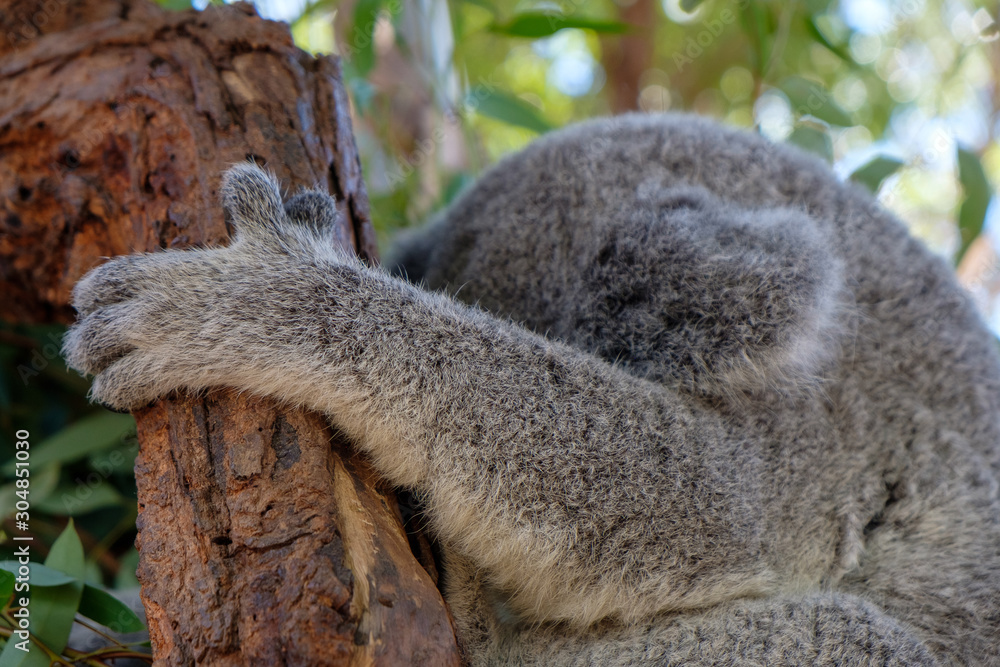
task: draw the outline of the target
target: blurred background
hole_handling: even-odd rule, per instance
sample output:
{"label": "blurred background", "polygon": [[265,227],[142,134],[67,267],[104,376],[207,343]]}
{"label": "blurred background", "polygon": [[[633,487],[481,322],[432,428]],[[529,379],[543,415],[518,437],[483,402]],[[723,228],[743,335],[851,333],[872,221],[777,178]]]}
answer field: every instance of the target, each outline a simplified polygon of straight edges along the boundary
{"label": "blurred background", "polygon": [[[499,158],[548,131],[585,118],[625,112],[692,111],[758,132],[776,142],[793,142],[829,160],[839,177],[866,185],[936,251],[953,263],[995,331],[1000,331],[1000,275],[996,249],[1000,234],[1000,212],[992,197],[1000,178],[1000,92],[997,88],[1000,52],[996,5],[970,0],[631,0],[563,0],[503,3],[489,0],[257,0],[258,11],[266,17],[289,22],[298,45],[311,52],[341,55],[374,219],[383,244],[396,229],[421,222]],[[132,417],[108,413],[86,403],[87,381],[67,371],[57,352],[62,328],[0,325],[0,511],[6,534],[14,532],[13,428],[32,430],[32,526],[40,557],[72,516],[85,549],[89,582],[120,586],[135,585],[135,490],[132,470],[136,449]],[[190,0],[162,0],[171,9],[190,8]]]}

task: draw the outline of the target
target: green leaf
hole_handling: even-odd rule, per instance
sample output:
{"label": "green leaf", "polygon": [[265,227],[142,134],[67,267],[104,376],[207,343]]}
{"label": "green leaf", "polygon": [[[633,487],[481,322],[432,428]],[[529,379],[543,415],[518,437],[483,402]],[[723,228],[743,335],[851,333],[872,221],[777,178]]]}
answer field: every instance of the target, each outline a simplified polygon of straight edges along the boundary
{"label": "green leaf", "polygon": [[352,25],[345,50],[351,54],[350,59],[359,76],[365,77],[374,66],[376,58],[374,47],[374,33],[379,13],[383,5],[383,0],[360,0],[354,8]]}
{"label": "green leaf", "polygon": [[992,190],[979,158],[975,153],[959,147],[957,153],[957,158],[959,169],[959,180],[963,188],[965,196],[959,212],[958,222],[961,244],[955,260],[957,264],[982,230],[992,195]]}
{"label": "green leaf", "polygon": [[511,125],[522,127],[541,134],[552,129],[552,125],[542,117],[534,107],[522,100],[506,93],[494,89],[478,86],[469,92],[465,100],[465,106],[484,115],[507,123]]}
{"label": "green leaf", "polygon": [[[65,647],[83,591],[84,583],[80,580],[84,573],[84,561],[83,548],[71,519],[66,528],[55,541],[43,567],[31,562],[30,587],[30,632],[54,654],[61,654]],[[48,667],[50,660],[36,645],[31,644],[27,652],[17,650],[14,641],[8,641],[0,657],[0,667]],[[53,582],[64,578],[63,584],[43,586],[42,581]],[[0,566],[5,570],[11,561],[4,561]]]}
{"label": "green leaf", "polygon": [[36,589],[31,596],[31,632],[55,653],[61,653],[66,645],[80,601],[84,585],[82,581],[85,574],[84,551],[72,519],[53,544],[44,564],[49,567],[63,572],[79,580],[60,586]]}
{"label": "green leaf", "polygon": [[884,156],[877,156],[854,171],[850,176],[850,180],[865,186],[871,193],[876,193],[884,180],[903,166],[904,162],[896,159]]}
{"label": "green leaf", "polygon": [[748,0],[747,5],[740,15],[743,28],[753,48],[753,68],[761,78],[765,75],[770,58],[772,45],[770,39],[772,33],[770,12],[756,0]]}
{"label": "green leaf", "polygon": [[12,572],[5,570],[0,570],[0,605],[5,605],[9,600],[14,591],[15,583],[15,576]]}
{"label": "green leaf", "polygon": [[[26,565],[30,569],[28,582],[31,588],[40,588],[60,586],[76,581],[76,578],[70,575],[35,562],[31,562]],[[15,560],[0,561],[0,570],[16,574],[21,564]]]}
{"label": "green leaf", "polygon": [[828,133],[824,131],[808,126],[798,126],[788,138],[789,142],[822,157],[828,162],[832,162],[833,153],[832,148],[832,142]]}
{"label": "green leaf", "polygon": [[808,16],[806,19],[806,32],[822,45],[847,63],[853,66],[858,66],[846,48],[835,44],[827,37],[817,23],[815,16]]}
{"label": "green leaf", "polygon": [[801,116],[809,115],[833,125],[840,126],[848,126],[853,124],[851,117],[833,101],[832,95],[819,84],[800,77],[788,77],[782,81],[780,88],[787,96],[794,110]]}
{"label": "green leaf", "polygon": [[[105,411],[85,418],[69,426],[32,448],[30,459],[32,467],[44,465],[53,462],[68,463],[84,457],[93,452],[105,449],[123,440],[124,436],[135,430],[135,422],[131,415],[124,415]],[[13,459],[4,465],[3,472],[9,475],[15,471],[15,463]]]}
{"label": "green leaf", "polygon": [[492,24],[490,31],[516,37],[539,38],[551,35],[565,28],[574,28],[590,30],[602,34],[618,34],[626,32],[631,28],[626,24],[612,21],[599,20],[582,17],[565,16],[560,14],[540,12],[530,12],[517,15],[506,24]]}
{"label": "green leaf", "polygon": [[100,508],[124,504],[124,498],[112,485],[105,482],[100,482],[92,486],[82,483],[71,486],[61,486],[41,501],[33,504],[34,508],[53,515],[79,516]]}
{"label": "green leaf", "polygon": [[98,588],[85,584],[79,605],[79,613],[86,617],[91,619],[117,633],[125,633],[138,632],[146,629],[145,625],[139,617],[127,605],[108,593]]}

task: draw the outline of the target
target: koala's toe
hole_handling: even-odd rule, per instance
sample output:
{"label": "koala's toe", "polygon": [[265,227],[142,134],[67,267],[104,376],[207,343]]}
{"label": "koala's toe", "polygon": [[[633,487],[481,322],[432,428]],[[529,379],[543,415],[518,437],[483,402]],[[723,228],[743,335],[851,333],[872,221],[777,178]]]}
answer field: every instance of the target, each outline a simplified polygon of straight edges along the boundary
{"label": "koala's toe", "polygon": [[336,232],[340,225],[340,214],[336,207],[335,199],[329,195],[318,190],[304,190],[290,199],[285,204],[286,215],[290,222],[307,228],[320,235],[325,235]]}
{"label": "koala's toe", "polygon": [[134,297],[139,284],[142,271],[139,265],[147,259],[142,254],[115,258],[94,269],[84,276],[73,290],[73,305],[81,317],[85,317],[99,308],[121,302]]}
{"label": "koala's toe", "polygon": [[222,180],[222,193],[224,207],[229,214],[237,234],[237,238],[249,237],[268,238],[275,236],[286,219],[279,186],[275,178],[252,162],[245,162],[234,166],[224,173]]}
{"label": "koala's toe", "polygon": [[90,391],[90,399],[115,412],[128,412],[147,405],[170,391],[161,386],[165,375],[162,369],[152,368],[137,355],[133,354],[119,359],[109,366],[95,378]]}
{"label": "koala's toe", "polygon": [[129,312],[131,304],[123,303],[100,308],[83,318],[67,332],[63,345],[63,352],[69,366],[84,374],[97,375],[103,371],[116,360],[126,355],[136,348],[129,340],[129,332],[135,317]]}

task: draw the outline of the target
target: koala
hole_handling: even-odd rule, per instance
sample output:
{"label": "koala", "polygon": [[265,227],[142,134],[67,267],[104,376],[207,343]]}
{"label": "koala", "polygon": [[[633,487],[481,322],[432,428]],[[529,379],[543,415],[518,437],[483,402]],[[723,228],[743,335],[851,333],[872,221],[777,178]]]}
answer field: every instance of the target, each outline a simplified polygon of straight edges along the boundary
{"label": "koala", "polygon": [[71,366],[94,377],[92,399],[126,411],[173,391],[228,386],[319,410],[365,454],[386,479],[420,498],[444,559],[445,593],[471,665],[1000,665],[1000,364],[996,343],[947,267],[859,187],[838,182],[824,164],[795,149],[688,115],[630,115],[588,122],[553,133],[496,165],[427,226],[402,238],[381,269],[368,267],[333,246],[334,200],[320,191],[305,191],[283,202],[278,182],[252,164],[235,165],[224,177],[223,200],[236,232],[230,246],[115,258],[89,273],[74,290],[79,319],[66,336],[65,353]]}

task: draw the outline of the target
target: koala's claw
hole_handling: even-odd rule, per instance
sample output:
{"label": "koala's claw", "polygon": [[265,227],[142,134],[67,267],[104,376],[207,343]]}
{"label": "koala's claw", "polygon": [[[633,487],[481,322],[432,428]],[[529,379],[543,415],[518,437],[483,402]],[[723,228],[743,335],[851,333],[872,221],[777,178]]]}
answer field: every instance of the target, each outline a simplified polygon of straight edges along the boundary
{"label": "koala's claw", "polygon": [[135,317],[130,311],[135,304],[125,303],[103,307],[89,314],[68,331],[64,341],[64,354],[70,366],[86,374],[97,375],[117,360],[133,351],[135,347],[129,340],[128,330]]}
{"label": "koala's claw", "polygon": [[127,412],[149,404],[172,389],[164,384],[164,378],[168,377],[163,368],[157,368],[156,364],[145,361],[140,355],[131,354],[117,360],[96,376],[90,390],[89,398],[93,401],[101,404],[110,410],[118,412]]}
{"label": "koala's claw", "polygon": [[99,308],[132,298],[136,294],[138,266],[146,257],[142,255],[134,255],[115,258],[88,273],[73,289],[73,305],[82,319]]}

